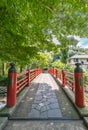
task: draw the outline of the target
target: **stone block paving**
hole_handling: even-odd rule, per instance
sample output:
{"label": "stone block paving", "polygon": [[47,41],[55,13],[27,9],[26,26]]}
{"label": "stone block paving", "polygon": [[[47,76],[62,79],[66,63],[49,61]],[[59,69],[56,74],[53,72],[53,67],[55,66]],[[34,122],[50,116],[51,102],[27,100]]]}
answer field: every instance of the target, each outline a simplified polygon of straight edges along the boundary
{"label": "stone block paving", "polygon": [[88,130],[84,125],[82,121],[75,121],[69,122],[59,121],[61,122],[53,121],[11,121],[6,125],[5,129],[2,130]]}
{"label": "stone block paving", "polygon": [[[43,74],[39,75],[36,79],[34,79],[30,86],[28,91],[26,95],[21,101],[16,110],[11,117],[12,118],[20,118],[18,119],[27,118],[38,118],[40,113],[41,120],[43,115],[44,118],[50,118],[48,115],[52,116],[55,112],[54,110],[55,109],[56,111],[58,107],[58,113],[55,117],[56,119],[58,114],[58,118],[74,119],[78,119],[80,118],[78,114],[74,108],[71,103],[66,96],[60,86],[58,86],[56,82],[54,80],[50,75],[46,73],[47,74]],[[33,113],[32,111],[37,111],[37,115]],[[54,111],[54,113],[51,114],[48,114]],[[41,89],[38,88],[40,87]],[[47,88],[48,86],[48,90]]]}
{"label": "stone block paving", "polygon": [[42,74],[42,80],[40,82],[37,92],[35,96],[35,99],[32,105],[32,109],[30,113],[28,114],[30,118],[40,118],[38,119],[43,118],[47,118],[45,119],[50,118],[58,118],[62,117],[62,116],[59,104],[58,105],[58,101],[54,90],[53,85],[51,82],[50,78],[48,74],[46,74],[46,79],[44,74],[43,76]]}

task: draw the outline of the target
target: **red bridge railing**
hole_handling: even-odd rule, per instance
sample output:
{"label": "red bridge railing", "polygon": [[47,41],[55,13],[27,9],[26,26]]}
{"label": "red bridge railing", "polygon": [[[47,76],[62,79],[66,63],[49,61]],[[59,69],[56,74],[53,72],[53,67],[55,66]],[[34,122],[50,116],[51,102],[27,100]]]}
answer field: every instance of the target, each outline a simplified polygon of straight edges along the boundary
{"label": "red bridge railing", "polygon": [[24,87],[29,85],[29,79],[28,74],[29,76],[29,71],[24,71],[24,72],[17,74],[17,81],[16,94],[18,94]]}
{"label": "red bridge railing", "polygon": [[65,71],[66,77],[66,84],[74,93],[75,91],[75,86],[74,73],[69,72]]}
{"label": "red bridge railing", "polygon": [[64,70],[61,70],[57,68],[51,68],[48,72],[53,75],[57,78],[59,78],[62,82],[62,86],[65,87],[67,85],[74,93],[75,91],[75,86],[74,73],[69,72]]}
{"label": "red bridge railing", "polygon": [[18,92],[19,94],[21,90],[26,87],[29,87],[30,83],[30,81],[37,77],[38,75],[42,73],[42,69],[40,68],[33,69],[31,70],[27,70],[22,72],[18,74],[17,72],[16,74],[16,71],[13,65],[12,68],[9,69],[8,78],[7,94],[7,107],[11,107],[16,105],[16,99]]}
{"label": "red bridge railing", "polygon": [[56,78],[62,79],[61,78],[61,73],[62,73],[60,69],[56,68],[50,68],[48,71],[49,73],[56,76]]}
{"label": "red bridge railing", "polygon": [[67,86],[70,90],[71,89],[75,96],[75,104],[80,107],[84,107],[85,106],[84,99],[84,91],[83,76],[83,72],[80,66],[79,68],[79,65],[81,65],[77,63],[76,66],[77,64],[77,66],[74,71],[74,73],[68,72],[64,70],[61,70],[57,68],[51,68],[47,71],[52,75],[54,75],[54,77],[59,78],[61,81],[62,86],[65,87]]}

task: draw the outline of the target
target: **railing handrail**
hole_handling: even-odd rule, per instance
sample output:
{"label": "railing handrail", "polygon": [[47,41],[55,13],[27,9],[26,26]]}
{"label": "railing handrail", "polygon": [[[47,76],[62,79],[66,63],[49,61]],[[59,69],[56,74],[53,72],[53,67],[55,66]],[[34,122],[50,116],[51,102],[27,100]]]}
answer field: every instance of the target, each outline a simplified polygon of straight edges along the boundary
{"label": "railing handrail", "polygon": [[74,73],[70,72],[66,70],[65,69],[65,73],[70,75],[73,76],[74,76]]}
{"label": "railing handrail", "polygon": [[[13,70],[11,67],[11,71],[8,73],[9,85],[7,87],[7,106],[10,107],[14,106],[16,103],[16,97],[19,92],[25,87],[26,87],[30,85],[30,81],[37,77],[41,72],[42,74],[42,69],[38,68],[40,69],[37,68],[36,70],[36,68],[31,70],[28,69],[20,73],[16,73],[16,71],[13,67]],[[12,94],[13,92],[13,96]],[[12,89],[13,88],[15,89]]]}
{"label": "railing handrail", "polygon": [[[68,86],[68,89],[69,87],[72,91],[73,93],[74,91],[75,99],[75,104],[80,107],[84,107],[85,106],[84,99],[84,93],[83,78],[83,72],[82,67],[81,69],[79,62],[78,64],[77,62],[76,67],[74,71],[74,73],[64,70],[62,70],[61,77],[61,83],[63,87]],[[48,71],[49,73],[53,75],[57,78],[59,78],[59,72],[57,68],[53,69],[55,68],[50,68]],[[80,99],[81,97],[81,101]]]}
{"label": "railing handrail", "polygon": [[23,71],[21,73],[17,73],[17,78],[26,74],[27,72],[27,70]]}

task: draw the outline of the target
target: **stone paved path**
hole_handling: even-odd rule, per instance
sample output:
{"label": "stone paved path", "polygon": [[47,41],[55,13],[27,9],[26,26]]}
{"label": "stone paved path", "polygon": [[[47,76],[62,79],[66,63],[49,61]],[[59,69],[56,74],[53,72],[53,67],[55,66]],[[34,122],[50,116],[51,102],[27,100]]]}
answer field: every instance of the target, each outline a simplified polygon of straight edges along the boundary
{"label": "stone paved path", "polygon": [[11,118],[22,119],[27,119],[31,118],[36,119],[34,118],[47,119],[52,118],[59,119],[57,118],[72,119],[80,119],[79,115],[78,114],[74,108],[71,103],[66,96],[60,86],[58,86],[54,79],[48,74],[41,74],[34,80],[33,81],[30,86],[28,92],[27,91],[26,95],[21,101],[16,110],[13,114]]}
{"label": "stone paved path", "polygon": [[69,122],[68,120],[68,122],[60,121],[61,122],[55,121],[11,121],[6,125],[5,129],[2,130],[88,130],[84,125],[82,121],[73,121]]}
{"label": "stone paved path", "polygon": [[39,83],[39,87],[35,96],[35,99],[32,105],[32,109],[30,113],[29,112],[29,117],[32,118],[40,118],[38,119],[43,118],[47,118],[45,119],[50,118],[58,118],[62,117],[62,116],[59,104],[58,103],[57,97],[56,96],[55,92],[54,88],[55,89],[52,83],[51,84],[51,80],[48,73],[47,75],[46,73],[46,77],[45,79],[45,75],[41,75],[42,77],[41,76],[41,81]]}

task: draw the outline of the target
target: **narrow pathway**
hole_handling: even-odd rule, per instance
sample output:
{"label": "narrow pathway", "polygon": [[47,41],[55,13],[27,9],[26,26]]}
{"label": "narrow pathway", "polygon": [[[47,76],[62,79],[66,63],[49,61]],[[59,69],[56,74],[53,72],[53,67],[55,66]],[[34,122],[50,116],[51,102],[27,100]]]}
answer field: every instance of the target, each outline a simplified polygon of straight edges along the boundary
{"label": "narrow pathway", "polygon": [[20,130],[18,129],[25,130],[87,130],[86,126],[83,123],[82,119],[81,119],[71,103],[66,96],[62,90],[57,84],[54,80],[50,75],[45,73],[38,76],[32,83],[26,95],[20,103],[18,107],[8,122],[6,126],[3,130]]}
{"label": "narrow pathway", "polygon": [[39,86],[37,92],[35,96],[34,103],[33,101],[31,112],[29,113],[29,117],[32,118],[40,118],[38,119],[43,118],[43,119],[46,118],[44,119],[51,118],[58,118],[62,117],[61,110],[60,111],[60,106],[59,106],[57,98],[56,99],[55,89],[51,81],[49,74],[46,74],[46,78],[45,79],[45,74],[43,74],[42,76],[41,74],[41,79],[39,83]]}

